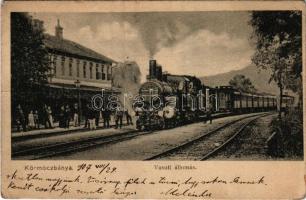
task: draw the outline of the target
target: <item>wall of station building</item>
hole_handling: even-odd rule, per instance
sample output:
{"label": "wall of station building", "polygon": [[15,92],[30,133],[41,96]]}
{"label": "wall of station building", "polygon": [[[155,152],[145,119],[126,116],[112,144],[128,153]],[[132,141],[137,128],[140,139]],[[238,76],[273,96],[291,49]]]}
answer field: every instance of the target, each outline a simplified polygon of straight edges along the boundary
{"label": "wall of station building", "polygon": [[100,62],[95,61],[87,59],[83,59],[64,55],[59,54],[49,53],[49,61],[52,69],[51,73],[55,76],[52,77],[56,78],[76,80],[77,79],[81,81],[91,82],[106,83],[111,83],[112,71],[112,63],[100,61]]}

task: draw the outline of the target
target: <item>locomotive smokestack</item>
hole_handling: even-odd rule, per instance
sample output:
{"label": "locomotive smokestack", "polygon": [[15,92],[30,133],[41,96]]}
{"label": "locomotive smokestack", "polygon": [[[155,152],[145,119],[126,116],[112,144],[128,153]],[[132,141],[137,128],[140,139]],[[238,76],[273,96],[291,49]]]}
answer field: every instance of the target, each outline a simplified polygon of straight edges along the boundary
{"label": "locomotive smokestack", "polygon": [[162,81],[162,66],[161,65],[157,65],[156,68],[156,78],[160,81]]}
{"label": "locomotive smokestack", "polygon": [[149,63],[149,77],[150,79],[154,79],[157,78],[156,74],[157,76],[156,69],[156,60],[150,60]]}

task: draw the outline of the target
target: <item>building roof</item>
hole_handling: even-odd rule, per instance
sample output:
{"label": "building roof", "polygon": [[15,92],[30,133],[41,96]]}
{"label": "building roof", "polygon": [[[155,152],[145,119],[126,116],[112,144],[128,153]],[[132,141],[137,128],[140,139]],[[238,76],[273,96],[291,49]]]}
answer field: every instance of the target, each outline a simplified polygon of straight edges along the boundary
{"label": "building roof", "polygon": [[98,60],[106,62],[115,62],[115,61],[107,57],[92,50],[77,43],[63,38],[63,39],[47,34],[45,34],[44,42],[47,48],[57,51],[65,53],[67,53],[83,57],[86,57],[91,59]]}

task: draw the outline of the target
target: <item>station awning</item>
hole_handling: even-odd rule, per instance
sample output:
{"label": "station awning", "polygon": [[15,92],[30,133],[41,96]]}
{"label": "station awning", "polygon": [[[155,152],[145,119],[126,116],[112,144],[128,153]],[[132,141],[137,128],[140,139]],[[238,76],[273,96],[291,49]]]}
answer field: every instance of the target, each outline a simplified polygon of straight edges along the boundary
{"label": "station awning", "polygon": [[[120,89],[115,87],[109,88],[103,88],[90,86],[82,85],[80,87],[81,92],[82,91],[97,92],[101,92],[102,90],[107,93],[121,93]],[[77,87],[75,85],[71,84],[54,83],[50,83],[45,86],[52,88],[64,89],[71,90],[77,90]]]}

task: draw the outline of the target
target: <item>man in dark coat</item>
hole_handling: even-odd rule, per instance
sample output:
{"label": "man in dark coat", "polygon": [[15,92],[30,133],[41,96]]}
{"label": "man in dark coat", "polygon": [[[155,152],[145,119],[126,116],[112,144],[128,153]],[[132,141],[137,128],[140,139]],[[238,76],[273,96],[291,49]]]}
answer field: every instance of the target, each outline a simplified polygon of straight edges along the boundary
{"label": "man in dark coat", "polygon": [[110,113],[109,109],[104,109],[106,110],[102,111],[102,115],[103,119],[104,128],[109,128],[110,126]]}
{"label": "man in dark coat", "polygon": [[65,113],[65,107],[63,104],[60,108],[59,117],[58,115],[59,121],[59,127],[62,128],[66,128],[66,124]]}
{"label": "man in dark coat", "polygon": [[210,124],[212,124],[212,116],[213,108],[211,103],[209,103],[207,110],[207,121],[210,121]]}
{"label": "man in dark coat", "polygon": [[49,116],[49,111],[47,106],[46,103],[43,107],[42,112],[42,119],[46,129],[49,128],[53,127],[51,125],[51,124]]}
{"label": "man in dark coat", "polygon": [[87,103],[84,110],[83,115],[84,113],[85,123],[84,128],[90,127],[89,126],[89,121],[90,107],[88,103]]}
{"label": "man in dark coat", "polygon": [[64,124],[66,124],[66,128],[69,128],[71,115],[71,110],[69,106],[70,105],[66,105],[65,110],[65,119],[66,123]]}
{"label": "man in dark coat", "polygon": [[120,130],[122,127],[123,113],[122,109],[119,107],[116,109],[115,116],[116,114],[116,128],[115,126],[116,130],[119,126]]}
{"label": "man in dark coat", "polygon": [[100,115],[100,111],[98,110],[94,110],[95,116],[95,124],[97,128],[99,125]]}
{"label": "man in dark coat", "polygon": [[125,112],[126,119],[127,123],[127,125],[131,125],[129,124],[133,125],[132,118],[128,111],[128,109],[126,109]]}

